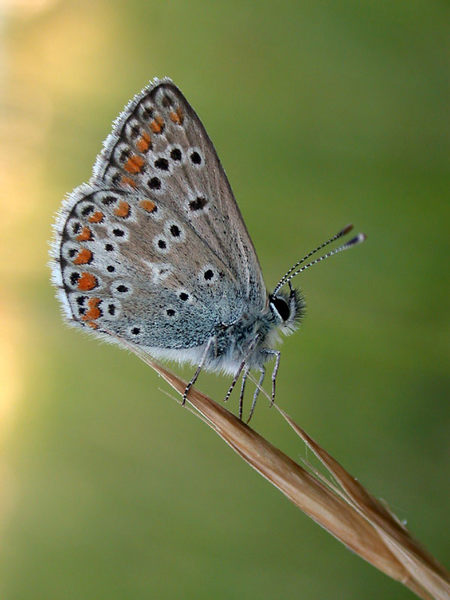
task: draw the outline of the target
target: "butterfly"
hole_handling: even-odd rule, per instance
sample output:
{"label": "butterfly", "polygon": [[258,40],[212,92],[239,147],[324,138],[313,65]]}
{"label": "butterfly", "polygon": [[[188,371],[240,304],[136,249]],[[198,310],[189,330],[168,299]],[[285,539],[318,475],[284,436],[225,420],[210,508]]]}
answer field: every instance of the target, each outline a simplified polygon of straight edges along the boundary
{"label": "butterfly", "polygon": [[90,180],[74,189],[64,201],[56,220],[52,250],[52,278],[68,322],[111,342],[134,348],[153,357],[191,363],[197,368],[185,391],[184,401],[202,369],[231,374],[233,378],[226,400],[242,374],[238,415],[242,418],[244,390],[251,369],[258,370],[259,376],[250,411],[251,416],[266,373],[266,363],[273,359],[272,382],[272,402],[274,397],[281,352],[275,348],[280,333],[289,334],[297,329],[304,310],[304,302],[300,292],[292,287],[291,279],[313,264],[364,240],[363,233],[310,263],[304,264],[313,254],[350,231],[349,225],[297,262],[280,280],[271,293],[267,292],[256,253],[221,163],[200,119],[177,87],[167,78],[152,82],[130,101],[117,119],[96,160]]}

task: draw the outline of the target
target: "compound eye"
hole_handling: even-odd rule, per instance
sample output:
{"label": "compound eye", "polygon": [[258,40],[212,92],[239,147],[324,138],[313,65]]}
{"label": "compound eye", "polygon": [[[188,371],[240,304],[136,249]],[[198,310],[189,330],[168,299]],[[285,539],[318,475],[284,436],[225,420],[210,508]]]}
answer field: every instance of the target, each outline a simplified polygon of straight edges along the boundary
{"label": "compound eye", "polygon": [[290,307],[284,299],[280,297],[274,297],[271,299],[271,303],[280,316],[283,321],[287,321],[290,316]]}

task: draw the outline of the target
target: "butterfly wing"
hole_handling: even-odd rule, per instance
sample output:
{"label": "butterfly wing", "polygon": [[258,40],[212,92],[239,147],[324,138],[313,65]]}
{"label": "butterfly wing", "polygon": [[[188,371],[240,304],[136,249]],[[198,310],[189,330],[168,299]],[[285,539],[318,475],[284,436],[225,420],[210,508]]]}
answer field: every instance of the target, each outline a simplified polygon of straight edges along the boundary
{"label": "butterfly wing", "polygon": [[265,302],[265,289],[256,255],[217,155],[200,121],[176,87],[167,81],[149,87],[130,103],[115,124],[96,163],[91,181],[74,190],[66,201],[56,226],[56,239],[53,250],[57,263],[54,269],[54,278],[68,319],[99,333],[111,334],[147,348],[179,349],[199,346],[209,339],[217,326],[234,322],[249,308],[261,309]]}
{"label": "butterfly wing", "polygon": [[149,191],[156,196],[183,220],[191,224],[204,244],[229,266],[251,307],[262,309],[266,302],[266,291],[257,256],[222,166],[213,145],[197,115],[179,90],[171,81],[166,79],[148,86],[130,102],[115,123],[112,133],[107,139],[95,165],[93,181],[130,191],[138,190],[146,195]]}
{"label": "butterfly wing", "polygon": [[148,348],[186,348],[199,346],[211,337],[214,327],[221,323],[231,322],[244,310],[245,302],[240,294],[238,284],[229,268],[206,246],[201,244],[194,230],[173,211],[137,191],[130,193],[114,188],[108,189],[85,184],[73,191],[61,216],[57,233],[58,244],[54,246],[55,267],[54,275],[68,319],[101,334],[106,333]]}

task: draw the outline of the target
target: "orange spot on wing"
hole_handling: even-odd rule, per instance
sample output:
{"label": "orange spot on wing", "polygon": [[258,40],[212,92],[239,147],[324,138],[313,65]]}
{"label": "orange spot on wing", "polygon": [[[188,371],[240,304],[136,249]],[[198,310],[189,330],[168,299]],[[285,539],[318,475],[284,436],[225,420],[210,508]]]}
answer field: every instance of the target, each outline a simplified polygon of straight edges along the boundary
{"label": "orange spot on wing", "polygon": [[98,281],[95,276],[87,272],[83,272],[80,277],[78,281],[78,289],[81,291],[89,291],[93,289],[98,285]]}
{"label": "orange spot on wing", "polygon": [[169,116],[171,120],[175,123],[180,125],[183,123],[184,115],[182,110],[179,106],[176,111],[174,111],[170,112]]}
{"label": "orange spot on wing", "polygon": [[86,324],[89,326],[94,329],[98,329],[98,325],[94,321],[90,321]]}
{"label": "orange spot on wing", "polygon": [[136,183],[133,179],[127,176],[122,176],[121,181],[122,184],[128,185],[134,188],[135,188],[137,184]]}
{"label": "orange spot on wing", "polygon": [[92,259],[93,255],[92,251],[91,251],[86,248],[81,248],[78,254],[73,261],[73,263],[77,265],[88,264]]}
{"label": "orange spot on wing", "polygon": [[98,223],[102,222],[104,218],[104,214],[100,211],[96,211],[89,217],[88,221],[92,223]]}
{"label": "orange spot on wing", "polygon": [[150,200],[141,200],[139,204],[141,205],[139,206],[145,210],[145,211],[150,212],[150,213],[154,211],[156,207],[155,203]]}
{"label": "orange spot on wing", "polygon": [[76,239],[81,242],[84,241],[89,241],[93,239],[92,233],[89,227],[85,226],[84,226],[81,233],[78,235]]}
{"label": "orange spot on wing", "polygon": [[143,153],[145,153],[149,148],[151,144],[151,138],[149,133],[148,132],[144,132],[141,137],[138,141],[136,145],[138,150]]}
{"label": "orange spot on wing", "polygon": [[156,116],[154,120],[150,123],[150,129],[154,132],[152,133],[158,134],[162,132],[164,125],[164,121],[162,117],[160,116]]}
{"label": "orange spot on wing", "polygon": [[116,216],[124,218],[128,217],[130,212],[130,206],[127,202],[122,200],[123,201],[120,201],[119,205],[115,210],[114,212]]}
{"label": "orange spot on wing", "polygon": [[101,302],[100,298],[94,298],[96,297],[88,299],[88,309],[86,313],[82,316],[82,320],[87,321],[98,319],[102,314],[101,309],[100,311],[99,305]]}
{"label": "orange spot on wing", "polygon": [[139,173],[141,171],[145,161],[144,158],[141,157],[137,155],[132,155],[127,161],[124,166],[124,169],[130,173],[133,174]]}

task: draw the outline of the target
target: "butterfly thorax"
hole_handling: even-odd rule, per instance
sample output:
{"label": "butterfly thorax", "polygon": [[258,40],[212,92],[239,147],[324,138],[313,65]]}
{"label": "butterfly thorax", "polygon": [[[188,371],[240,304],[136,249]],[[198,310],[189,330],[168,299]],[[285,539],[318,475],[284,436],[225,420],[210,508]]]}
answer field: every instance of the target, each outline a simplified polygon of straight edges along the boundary
{"label": "butterfly thorax", "polygon": [[278,294],[276,298],[269,296],[264,311],[246,312],[234,323],[227,325],[220,324],[216,326],[205,362],[205,368],[214,371],[235,372],[243,362],[250,368],[260,368],[270,359],[272,350],[279,340],[281,333],[287,335],[293,332],[297,328],[303,312],[304,304],[302,297],[297,290],[292,290],[289,296]]}

